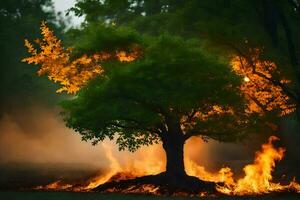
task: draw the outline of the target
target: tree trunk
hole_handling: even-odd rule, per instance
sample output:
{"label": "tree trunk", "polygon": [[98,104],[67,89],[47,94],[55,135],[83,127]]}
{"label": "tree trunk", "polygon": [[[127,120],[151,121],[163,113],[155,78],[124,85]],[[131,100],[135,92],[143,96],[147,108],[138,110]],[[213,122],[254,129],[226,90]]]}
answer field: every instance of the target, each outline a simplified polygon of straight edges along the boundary
{"label": "tree trunk", "polygon": [[173,132],[168,134],[167,134],[165,138],[163,138],[163,147],[165,151],[166,155],[166,175],[172,178],[174,178],[178,179],[183,178],[187,176],[185,171],[184,164],[184,154],[183,149],[185,141],[184,142],[183,136],[179,133]]}
{"label": "tree trunk", "polygon": [[110,188],[117,192],[135,190],[143,185],[148,184],[154,185],[159,187],[158,193],[163,194],[175,194],[179,192],[186,192],[192,194],[198,194],[201,192],[216,193],[215,183],[211,182],[206,182],[199,179],[197,177],[189,176],[186,174],[184,166],[184,145],[185,141],[184,136],[180,128],[179,123],[171,123],[175,121],[170,120],[168,124],[168,130],[161,135],[162,142],[166,155],[166,171],[156,175],[152,175],[139,177],[133,179],[117,181],[113,181],[102,184],[93,190],[100,191],[108,191]]}

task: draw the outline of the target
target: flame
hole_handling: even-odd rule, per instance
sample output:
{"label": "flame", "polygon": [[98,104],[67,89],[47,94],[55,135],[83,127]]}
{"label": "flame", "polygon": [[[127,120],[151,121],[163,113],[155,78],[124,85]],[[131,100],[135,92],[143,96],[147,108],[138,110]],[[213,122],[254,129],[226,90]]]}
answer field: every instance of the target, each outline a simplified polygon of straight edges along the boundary
{"label": "flame", "polygon": [[113,156],[111,148],[106,144],[105,143],[102,145],[106,153],[106,156],[110,162],[110,169],[108,173],[100,176],[98,176],[92,179],[90,183],[85,187],[81,188],[77,188],[80,190],[89,190],[94,188],[106,182],[115,174],[120,171],[121,171],[121,167],[119,163],[115,157]]}
{"label": "flame", "polygon": [[[144,184],[140,185],[133,185],[126,189],[124,189],[120,192],[125,193],[136,193],[151,194],[155,194],[159,195],[159,191],[158,193],[159,188],[160,187],[149,184]],[[119,192],[121,191],[115,188],[111,189],[106,190],[109,192]]]}
{"label": "flame", "polygon": [[33,189],[42,190],[67,190],[73,186],[72,184],[66,184],[61,181],[62,180],[57,180],[59,181],[56,181],[52,183],[48,184],[44,186],[38,186]]}
{"label": "flame", "polygon": [[[142,148],[136,152],[134,156],[126,155],[129,152],[121,152],[115,153],[115,146],[110,142],[103,142],[102,147],[105,153],[105,156],[110,163],[109,168],[106,172],[96,176],[92,177],[80,184],[74,184],[64,183],[61,181],[56,181],[47,185],[43,186],[38,186],[33,189],[44,190],[81,191],[89,191],[93,189],[102,184],[112,180],[121,180],[130,179],[141,176],[157,174],[165,170],[165,158],[162,151],[159,147],[159,145],[155,145],[146,148]],[[154,186],[145,184],[146,185],[139,185],[139,188],[129,188],[121,192],[125,193],[134,193],[138,192],[143,193],[155,193],[159,188]],[[116,157],[120,155],[120,158]]]}
{"label": "flame", "polygon": [[206,181],[220,183],[218,182],[234,183],[233,177],[233,173],[229,167],[227,167],[221,168],[218,172],[214,173],[209,172],[202,166],[200,166],[193,161],[189,159],[187,159],[185,163],[186,170],[189,176],[195,176],[201,179],[202,180]]}
{"label": "flame", "polygon": [[300,192],[300,186],[295,180],[291,181],[289,185],[281,185],[280,183],[276,183],[272,182],[273,178],[272,173],[274,170],[276,161],[280,161],[284,157],[285,149],[281,148],[276,148],[273,146],[273,142],[280,139],[274,136],[271,136],[268,141],[268,143],[262,145],[262,150],[257,152],[253,164],[246,165],[243,169],[245,173],[244,177],[236,181],[237,182],[233,181],[233,173],[229,170],[228,176],[224,176],[225,178],[224,182],[224,186],[217,186],[217,190],[222,193],[226,194],[235,195],[250,195],[263,194],[273,192],[278,192],[282,191],[289,190]]}
{"label": "flame", "polygon": [[[261,150],[256,152],[255,155],[254,162],[245,166],[243,169],[245,174],[244,177],[237,180],[234,179],[234,174],[230,167],[223,167],[217,172],[208,172],[204,167],[199,165],[190,158],[190,154],[185,156],[185,167],[188,175],[195,176],[202,180],[217,183],[216,189],[221,193],[228,195],[235,195],[239,196],[246,195],[251,195],[264,194],[272,192],[293,191],[300,193],[300,185],[294,178],[288,185],[283,185],[273,182],[272,172],[274,171],[276,162],[282,160],[284,156],[285,150],[284,148],[275,148],[273,142],[280,139],[274,136],[271,136],[267,143],[263,144]],[[65,184],[61,181],[57,181],[44,186],[39,186],[34,189],[43,190],[61,190],[84,191],[89,191],[104,183],[113,180],[121,180],[133,178],[141,176],[157,174],[165,170],[165,158],[161,148],[157,145],[149,147],[146,150],[142,148],[136,154],[133,160],[131,156],[122,156],[123,162],[119,159],[113,151],[113,145],[106,142],[102,144],[106,157],[110,163],[109,170],[105,173],[91,178],[84,184],[79,185],[73,184]],[[158,194],[159,187],[147,184],[146,184],[132,186],[120,192],[126,193],[145,193]],[[111,189],[107,192],[114,192],[118,189]],[[207,196],[203,193],[199,193],[199,196]]]}

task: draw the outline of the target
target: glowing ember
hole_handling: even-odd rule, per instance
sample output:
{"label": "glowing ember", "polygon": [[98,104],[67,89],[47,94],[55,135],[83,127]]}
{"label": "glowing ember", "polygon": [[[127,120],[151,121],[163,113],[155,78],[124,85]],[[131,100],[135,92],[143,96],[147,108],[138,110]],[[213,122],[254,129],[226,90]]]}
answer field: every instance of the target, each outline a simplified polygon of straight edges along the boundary
{"label": "glowing ember", "polygon": [[[153,194],[160,194],[157,191],[160,189],[158,188],[160,187],[149,184],[143,184],[141,185],[133,185],[130,187],[126,189],[121,191],[122,193],[136,193]],[[120,190],[119,190],[115,188],[113,189],[109,189],[108,192],[120,192]]]}
{"label": "glowing ember", "polygon": [[61,180],[59,180],[44,186],[38,186],[33,189],[42,190],[67,190],[69,189],[74,185],[62,183]]}

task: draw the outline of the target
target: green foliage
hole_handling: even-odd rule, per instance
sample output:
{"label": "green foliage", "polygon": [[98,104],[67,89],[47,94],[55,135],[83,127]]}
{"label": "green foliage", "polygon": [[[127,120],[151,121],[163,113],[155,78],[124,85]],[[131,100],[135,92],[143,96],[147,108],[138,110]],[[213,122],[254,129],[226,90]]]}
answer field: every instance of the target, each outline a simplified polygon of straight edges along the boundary
{"label": "green foliage", "polygon": [[[101,141],[107,137],[111,139],[115,138],[121,149],[135,150],[142,145],[147,145],[161,140],[163,134],[170,131],[174,123],[182,129],[182,134],[186,136],[200,135],[205,138],[212,138],[222,141],[236,140],[248,134],[260,125],[260,116],[248,115],[244,113],[244,103],[239,93],[238,88],[240,82],[239,78],[232,73],[228,64],[228,58],[233,54],[247,54],[250,48],[265,48],[262,59],[269,59],[276,62],[281,70],[292,79],[291,71],[297,72],[298,66],[297,58],[293,59],[293,55],[299,55],[298,47],[291,50],[291,45],[297,47],[300,40],[294,36],[298,35],[299,10],[297,1],[245,0],[206,0],[202,1],[196,0],[130,0],[78,0],[75,7],[71,9],[76,15],[86,15],[86,23],[82,30],[74,30],[69,33],[72,39],[76,51],[80,53],[94,53],[100,51],[130,50],[134,47],[138,47],[142,53],[138,59],[130,63],[125,63],[109,60],[102,63],[107,75],[92,81],[80,91],[74,99],[63,103],[65,120],[70,127],[80,132],[85,140]],[[227,112],[220,114],[213,113],[208,119],[194,118],[193,113],[207,114],[212,110],[214,105],[218,105],[231,108],[233,112]],[[185,118],[190,119],[191,128],[183,122]],[[212,52],[219,56],[211,56]]]}
{"label": "green foliage", "polygon": [[[247,54],[250,47],[263,48],[264,52],[263,58],[272,60],[278,64],[283,72],[291,79],[295,78],[300,69],[299,58],[294,59],[292,54],[299,55],[300,51],[298,47],[300,43],[298,36],[300,32],[299,25],[300,16],[299,1],[275,0],[206,0],[202,1],[196,0],[132,0],[133,1],[119,0],[112,1],[92,0],[78,0],[78,2],[73,10],[78,14],[87,16],[88,24],[92,21],[114,22],[118,25],[128,25],[136,29],[141,32],[158,35],[165,31],[174,34],[184,37],[200,37],[207,45],[207,49],[227,56],[233,53],[237,53],[237,50]],[[291,50],[291,46],[294,46],[294,50]]]}
{"label": "green foliage", "polygon": [[114,52],[118,50],[131,50],[138,42],[141,46],[143,41],[141,41],[137,32],[132,29],[128,27],[116,27],[112,25],[98,22],[99,23],[92,23],[86,26],[82,30],[74,29],[68,31],[68,37],[71,44],[75,48],[76,54],[90,53],[103,52],[101,51],[108,52]]}
{"label": "green foliage", "polygon": [[[103,140],[107,137],[111,139],[115,137],[120,149],[136,150],[141,145],[148,145],[160,140],[157,128],[165,125],[165,115],[171,115],[177,118],[187,115],[194,109],[206,112],[210,110],[213,105],[218,104],[225,106],[238,106],[243,105],[237,89],[240,80],[231,72],[229,67],[219,62],[216,57],[205,55],[198,40],[187,40],[167,34],[163,34],[158,37],[144,37],[143,41],[143,55],[134,62],[124,64],[117,62],[103,63],[103,67],[109,71],[106,77],[100,77],[90,82],[87,87],[82,88],[75,99],[63,103],[67,125],[82,134],[84,140],[92,140],[96,142]],[[197,133],[209,136],[210,132],[205,132],[199,125]],[[92,49],[98,49],[93,42]],[[103,44],[99,43],[100,49]],[[105,43],[113,40],[103,41]]]}

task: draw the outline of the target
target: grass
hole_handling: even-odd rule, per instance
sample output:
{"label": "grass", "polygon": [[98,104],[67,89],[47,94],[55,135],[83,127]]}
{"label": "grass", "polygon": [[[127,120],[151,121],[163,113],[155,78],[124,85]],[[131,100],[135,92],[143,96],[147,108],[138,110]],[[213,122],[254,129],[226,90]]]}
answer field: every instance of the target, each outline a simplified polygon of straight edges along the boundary
{"label": "grass", "polygon": [[[200,199],[199,197],[170,197],[160,196],[144,195],[122,194],[111,193],[107,194],[95,193],[86,193],[64,192],[43,192],[39,191],[29,192],[24,192],[4,191],[0,191],[0,199],[3,200],[171,200],[169,199],[176,200],[181,200],[188,199],[193,200]],[[201,198],[201,199],[218,200],[251,200],[255,199],[260,200],[299,200],[300,196],[296,195],[286,194],[281,194],[279,195],[273,195],[253,197],[228,197],[206,198]]]}

